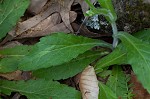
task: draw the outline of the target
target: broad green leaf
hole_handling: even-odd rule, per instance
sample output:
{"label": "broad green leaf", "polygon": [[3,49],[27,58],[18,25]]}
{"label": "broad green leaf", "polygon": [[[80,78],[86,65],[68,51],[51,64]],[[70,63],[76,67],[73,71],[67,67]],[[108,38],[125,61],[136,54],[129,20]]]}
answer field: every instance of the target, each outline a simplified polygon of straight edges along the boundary
{"label": "broad green leaf", "polygon": [[108,69],[103,70],[103,71],[99,73],[98,71],[97,76],[101,76],[100,77],[105,79],[107,77],[111,74],[112,70],[106,70]]}
{"label": "broad green leaf", "polygon": [[99,2],[101,7],[107,9],[109,12],[107,16],[105,16],[107,20],[111,23],[115,22],[117,20],[117,16],[115,11],[113,7],[112,0],[98,0],[98,2]]}
{"label": "broad green leaf", "polygon": [[5,48],[1,50],[0,49],[0,54],[2,58],[0,61],[0,72],[6,73],[7,72],[11,72],[17,70],[18,64],[23,57],[29,53],[29,51],[33,48],[30,46],[17,46],[13,48]]}
{"label": "broad green leaf", "polygon": [[121,45],[117,46],[117,47],[113,52],[101,59],[96,63],[96,67],[95,70],[97,71],[102,68],[112,65],[117,64],[126,64],[127,61],[126,60],[127,57],[126,54],[127,53],[122,45]]}
{"label": "broad green leaf", "polygon": [[92,39],[80,36],[76,36],[71,34],[60,33],[56,33],[50,36],[44,37],[40,40],[40,42],[36,44],[33,50],[25,57],[23,59],[19,65],[19,69],[24,70],[34,70],[42,68],[45,68],[62,64],[63,63],[67,62],[75,58],[80,54],[81,54],[95,46],[97,46],[110,47],[111,45],[102,41]]}
{"label": "broad green leaf", "polygon": [[134,72],[136,75],[139,81],[141,82],[145,89],[147,89],[150,94],[150,75],[149,77],[150,69],[150,44],[143,42],[139,39],[138,39],[127,33],[121,32],[118,34],[118,38],[119,37],[126,48],[128,53],[127,54],[127,60],[129,64],[131,64],[132,67]]}
{"label": "broad green leaf", "polygon": [[[120,46],[119,44],[116,49],[111,53],[100,60],[96,63],[96,69],[97,71],[101,69],[102,68],[112,65],[117,64],[127,64],[127,53],[126,49],[121,42]],[[150,29],[146,30],[143,30],[136,33],[134,33],[134,36],[142,40],[143,41],[150,43],[150,39],[149,41],[150,36],[149,33],[150,33]]]}
{"label": "broad green leaf", "polygon": [[134,36],[142,40],[143,41],[150,43],[150,29],[146,29],[148,30],[143,30],[136,33],[134,33]]}
{"label": "broad green leaf", "polygon": [[12,81],[3,81],[5,80],[1,81],[0,90],[1,88],[2,93],[9,95],[12,93],[10,92],[18,92],[23,95],[27,96],[28,99],[81,99],[80,93],[74,89],[65,85],[61,84],[60,84],[57,82],[41,80],[35,80],[25,81],[27,82],[23,81],[16,81],[18,82]]}
{"label": "broad green leaf", "polygon": [[5,58],[0,60],[0,73],[12,72],[13,71],[17,70],[18,63],[19,61],[22,57],[12,57],[8,58]]}
{"label": "broad green leaf", "polygon": [[102,83],[99,83],[100,91],[99,95],[99,99],[118,99],[116,95],[109,87]]}
{"label": "broad green leaf", "polygon": [[2,39],[7,33],[8,32],[14,27],[12,26],[15,26],[20,17],[23,15],[29,4],[29,0],[3,0],[2,4],[1,2],[0,5],[0,39]]}
{"label": "broad green leaf", "polygon": [[0,55],[5,56],[9,56],[14,57],[12,56],[16,57],[15,56],[25,55],[25,53],[28,53],[32,48],[32,46],[20,45],[22,46],[16,46],[12,48],[4,48],[0,50]]}
{"label": "broad green leaf", "polygon": [[71,61],[61,65],[48,68],[44,69],[40,69],[35,71],[33,71],[33,75],[36,77],[40,78],[51,79],[56,80],[65,79],[73,76],[80,72],[91,63],[101,56],[105,55],[106,53],[107,55],[107,52],[93,51],[88,51],[80,55],[76,58],[72,60]]}
{"label": "broad green leaf", "polygon": [[120,97],[122,99],[127,99],[128,93],[130,93],[128,87],[128,83],[127,85],[128,81],[128,77],[123,73],[121,66],[114,66],[112,70],[112,74],[110,75],[106,84],[117,96],[119,98]]}

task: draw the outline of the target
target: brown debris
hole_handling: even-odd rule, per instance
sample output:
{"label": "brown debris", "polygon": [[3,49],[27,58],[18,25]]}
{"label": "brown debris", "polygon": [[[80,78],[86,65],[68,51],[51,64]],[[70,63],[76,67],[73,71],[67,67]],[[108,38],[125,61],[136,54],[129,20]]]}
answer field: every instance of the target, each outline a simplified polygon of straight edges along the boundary
{"label": "brown debris", "polygon": [[132,85],[131,90],[132,88],[134,96],[133,99],[150,99],[150,94],[146,91],[148,90],[144,89],[142,85],[138,80],[135,74],[132,72],[131,74],[131,78],[130,82]]}

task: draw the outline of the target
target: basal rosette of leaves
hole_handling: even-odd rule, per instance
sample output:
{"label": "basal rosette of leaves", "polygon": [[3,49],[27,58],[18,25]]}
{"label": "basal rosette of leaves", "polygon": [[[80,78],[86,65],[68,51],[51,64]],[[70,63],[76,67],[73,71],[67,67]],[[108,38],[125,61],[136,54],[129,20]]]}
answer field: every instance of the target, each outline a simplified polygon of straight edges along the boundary
{"label": "basal rosette of leaves", "polygon": [[[113,37],[116,39],[120,39],[121,43],[115,47],[109,55],[107,50],[100,51],[90,50],[96,46],[105,47],[112,50],[112,45],[101,40],[93,39],[81,36],[74,35],[61,32],[62,33],[57,33],[44,37],[42,37],[38,43],[32,46],[26,46],[24,45],[11,48],[7,48],[0,50],[0,73],[6,73],[14,71],[19,69],[25,71],[32,71],[37,80],[21,81],[10,81],[2,80],[0,83],[0,89],[3,94],[10,95],[11,92],[18,92],[23,95],[30,99],[50,99],[48,98],[57,99],[81,99],[81,93],[73,88],[69,87],[66,85],[61,84],[54,80],[66,79],[67,78],[72,77],[80,72],[87,66],[93,62],[96,64],[95,71],[105,68],[109,66],[112,66],[112,72],[106,84],[104,84],[101,82],[99,83],[100,91],[99,98],[104,99],[117,99],[121,94],[121,97],[129,97],[124,94],[129,92],[127,82],[126,75],[123,73],[120,65],[126,64],[130,64],[139,81],[140,81],[146,90],[147,89],[150,94],[150,75],[149,77],[150,69],[150,29],[149,29],[135,33],[132,35],[128,33],[122,32],[118,32],[116,26],[112,25],[113,31],[114,32]],[[27,8],[29,4],[29,0],[3,0],[0,4],[0,22],[0,39],[6,36],[7,32],[9,32],[23,14]],[[85,0],[89,5],[91,9],[86,13],[90,16],[100,14],[104,15],[110,24],[114,24],[117,18],[117,16],[112,5],[111,0],[98,0],[99,3],[101,3],[101,8],[95,8],[89,0]],[[111,65],[117,65],[117,67],[113,66]],[[101,60],[96,61],[97,59]],[[104,57],[102,56],[107,55]]]}
{"label": "basal rosette of leaves", "polygon": [[149,80],[150,79],[149,75],[150,59],[149,55],[150,47],[150,42],[149,38],[150,38],[149,32],[150,34],[150,29],[145,30],[141,31],[133,34],[133,36],[127,33],[121,32],[118,35],[122,42],[114,51],[96,63],[96,69],[97,71],[102,68],[112,65],[117,64],[131,64],[133,70],[137,76],[137,77],[144,87],[146,89],[149,91],[150,91]]}

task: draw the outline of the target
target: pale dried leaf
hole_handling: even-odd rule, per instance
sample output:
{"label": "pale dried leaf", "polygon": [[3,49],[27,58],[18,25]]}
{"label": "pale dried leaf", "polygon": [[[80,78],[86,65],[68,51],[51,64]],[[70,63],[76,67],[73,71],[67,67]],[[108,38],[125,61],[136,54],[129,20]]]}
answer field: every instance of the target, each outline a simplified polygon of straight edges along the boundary
{"label": "pale dried leaf", "polygon": [[82,95],[83,99],[98,99],[99,91],[98,81],[93,67],[91,66],[89,66],[86,68],[85,69],[82,73],[80,79],[79,85]]}
{"label": "pale dried leaf", "polygon": [[[71,10],[71,6],[74,0],[63,1],[63,2],[62,4],[59,0],[59,2],[56,0],[51,0],[42,8],[42,12],[41,13],[34,16],[33,17],[22,22],[18,22],[17,26],[11,31],[9,32],[7,36],[1,43],[2,44],[3,44],[8,41],[14,39],[15,37],[20,38],[28,37],[28,36],[29,35],[30,38],[31,37],[35,37],[48,35],[49,33],[47,32],[50,32],[48,31],[57,32],[59,30],[65,30],[60,32],[71,32],[69,31],[73,32],[73,31],[72,27],[70,23],[74,21],[75,20],[77,16],[76,13],[69,11]],[[60,15],[62,19],[63,23],[66,26],[61,26],[61,29],[58,29],[58,26],[57,28],[56,25],[51,26],[47,26],[49,27],[43,29],[43,27],[38,29],[38,30],[40,29],[44,31],[33,31],[35,30],[31,28],[35,28],[38,24],[42,24],[40,23],[44,21],[42,20],[47,20],[47,16],[48,17],[54,13],[60,13]],[[27,33],[27,34],[28,35],[26,35],[23,33]],[[57,29],[57,30],[57,31],[56,31],[53,29]],[[63,24],[60,24],[57,26],[61,25]],[[20,36],[21,35],[23,34],[23,36]],[[54,22],[56,20],[55,18]],[[30,34],[30,36],[29,34],[28,34],[29,32]],[[52,29],[49,28],[54,28]],[[19,37],[16,36],[18,36],[19,34]]]}
{"label": "pale dried leaf", "polygon": [[43,7],[46,3],[48,0],[30,0],[30,5],[28,9],[28,11],[32,13],[33,14],[37,14],[41,11]]}
{"label": "pale dried leaf", "polygon": [[69,13],[70,19],[69,17],[70,23],[71,23],[75,21],[77,17],[77,13],[73,11],[70,11]]}
{"label": "pale dried leaf", "polygon": [[61,23],[56,25],[52,27],[51,28],[51,32],[62,32],[69,33],[71,31],[65,26],[64,22]]}
{"label": "pale dried leaf", "polygon": [[71,9],[71,5],[72,5],[74,0],[65,0],[63,4],[64,5],[60,4],[61,9],[60,7],[60,14],[64,23],[65,23],[66,27],[68,27],[69,30],[73,32],[73,31],[72,27],[70,23],[72,23],[70,21],[70,17],[69,13]]}
{"label": "pale dried leaf", "polygon": [[22,71],[18,70],[10,73],[0,73],[0,76],[6,79],[11,80],[21,80],[23,78],[21,77]]}
{"label": "pale dried leaf", "polygon": [[[45,36],[51,34],[53,32],[64,32],[69,33],[70,31],[66,26],[63,21],[61,24],[60,21],[61,23],[61,18],[59,13],[55,13],[53,14],[46,19],[41,22],[36,26],[30,29],[24,33],[21,34],[23,35],[18,36],[17,39],[29,37],[36,37]],[[70,22],[72,22],[76,19],[77,15],[74,11],[70,11]]]}
{"label": "pale dried leaf", "polygon": [[56,5],[54,4],[52,4],[51,7],[48,8],[48,9],[41,13],[23,22],[18,23],[16,34],[18,35],[24,32],[33,27],[43,20],[47,18],[49,15],[53,13],[58,9]]}
{"label": "pale dried leaf", "polygon": [[45,36],[44,34],[48,34],[51,32],[49,31],[45,31],[49,28],[52,27],[61,22],[61,19],[59,13],[55,13],[53,14],[44,20],[34,27],[33,27],[27,31],[23,33],[21,33],[23,34],[19,36],[19,38],[28,37],[32,37]]}
{"label": "pale dried leaf", "polygon": [[30,32],[26,34],[22,34],[22,35],[17,37],[16,39],[19,39],[29,37],[34,37],[45,36],[55,32],[62,32],[62,31],[66,33],[69,33],[70,31],[65,25],[63,22],[61,23],[51,27],[50,26],[43,30],[44,31],[31,32],[33,33]]}

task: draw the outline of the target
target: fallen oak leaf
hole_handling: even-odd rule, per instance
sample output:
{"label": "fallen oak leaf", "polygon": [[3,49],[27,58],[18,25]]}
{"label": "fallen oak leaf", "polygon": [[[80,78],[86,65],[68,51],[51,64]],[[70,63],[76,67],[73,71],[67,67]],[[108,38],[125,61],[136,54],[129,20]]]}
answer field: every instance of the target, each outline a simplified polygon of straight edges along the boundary
{"label": "fallen oak leaf", "polygon": [[98,81],[93,67],[91,66],[86,67],[85,69],[81,74],[79,83],[79,87],[81,91],[82,95],[82,98],[85,99],[98,99],[99,91]]}

